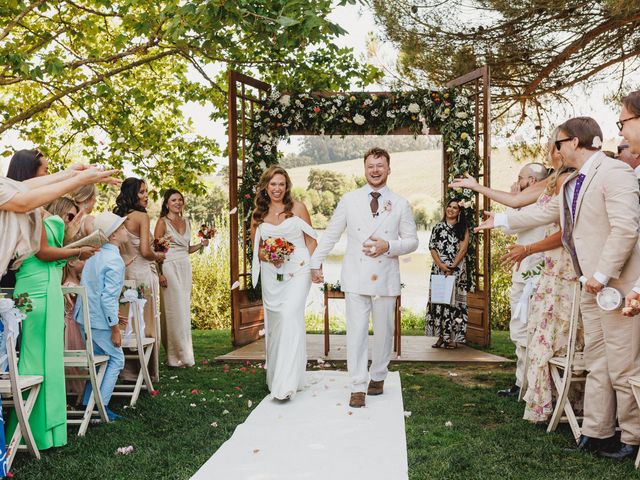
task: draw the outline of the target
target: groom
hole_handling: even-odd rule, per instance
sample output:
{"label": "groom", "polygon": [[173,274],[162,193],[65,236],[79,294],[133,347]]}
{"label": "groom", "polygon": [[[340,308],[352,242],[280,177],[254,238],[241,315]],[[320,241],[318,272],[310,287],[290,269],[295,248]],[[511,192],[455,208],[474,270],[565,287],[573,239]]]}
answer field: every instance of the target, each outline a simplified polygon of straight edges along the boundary
{"label": "groom", "polygon": [[[341,289],[345,292],[347,325],[347,367],[352,380],[349,406],[359,408],[365,406],[365,392],[370,395],[379,395],[383,393],[383,387],[392,350],[396,298],[400,293],[400,277],[398,256],[416,251],[418,244],[416,228],[411,208],[407,200],[390,191],[386,184],[390,169],[390,157],[388,152],[380,148],[373,148],[364,155],[365,173],[367,184],[359,189],[345,194],[339,203],[311,259],[312,279],[314,283],[324,282],[321,265],[346,228],[348,237],[347,249],[343,262],[341,276]],[[373,322],[374,338],[372,361],[370,372],[371,379],[367,387],[369,376],[367,370],[368,328],[370,314]]]}

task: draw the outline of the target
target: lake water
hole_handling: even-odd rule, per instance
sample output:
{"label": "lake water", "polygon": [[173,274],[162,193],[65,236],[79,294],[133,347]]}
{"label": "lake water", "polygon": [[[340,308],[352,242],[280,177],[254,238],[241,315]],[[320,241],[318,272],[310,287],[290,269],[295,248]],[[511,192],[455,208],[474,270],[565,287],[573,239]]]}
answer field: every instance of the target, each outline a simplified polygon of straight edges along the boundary
{"label": "lake water", "polygon": [[[430,231],[418,231],[419,245],[417,250],[411,254],[400,257],[401,282],[405,285],[402,291],[402,306],[407,307],[417,313],[425,310],[428,296],[429,274],[431,268],[432,260],[428,247]],[[323,268],[325,282],[336,283],[340,278],[341,266],[347,243],[345,232],[335,246],[330,255],[325,261]],[[323,294],[319,285],[312,285],[307,302],[307,311],[323,314]],[[344,301],[332,301],[330,314],[344,316]],[[324,231],[318,231],[321,237]]]}

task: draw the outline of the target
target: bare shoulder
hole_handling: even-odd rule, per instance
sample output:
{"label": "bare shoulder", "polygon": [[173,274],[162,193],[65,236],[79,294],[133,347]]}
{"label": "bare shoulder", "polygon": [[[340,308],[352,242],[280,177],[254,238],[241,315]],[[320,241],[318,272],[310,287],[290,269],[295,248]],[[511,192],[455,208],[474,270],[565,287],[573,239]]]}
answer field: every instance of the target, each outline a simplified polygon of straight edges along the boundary
{"label": "bare shoulder", "polygon": [[306,205],[302,202],[298,201],[294,201],[293,203],[292,212],[294,215],[300,216],[308,212]]}

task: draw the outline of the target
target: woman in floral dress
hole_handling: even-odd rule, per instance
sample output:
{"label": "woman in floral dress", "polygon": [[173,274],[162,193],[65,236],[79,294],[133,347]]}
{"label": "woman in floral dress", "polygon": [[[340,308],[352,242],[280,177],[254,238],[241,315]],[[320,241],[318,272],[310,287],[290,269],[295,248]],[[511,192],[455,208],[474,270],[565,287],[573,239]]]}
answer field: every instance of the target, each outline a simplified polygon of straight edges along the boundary
{"label": "woman in floral dress", "polygon": [[429,300],[426,317],[426,336],[438,336],[437,342],[431,347],[436,348],[457,348],[457,343],[465,343],[468,318],[466,301],[467,297],[468,285],[465,260],[469,241],[469,234],[464,216],[458,199],[450,199],[446,207],[444,218],[433,228],[430,239],[429,247],[433,260],[431,275],[456,275],[455,299],[453,305],[433,304]]}

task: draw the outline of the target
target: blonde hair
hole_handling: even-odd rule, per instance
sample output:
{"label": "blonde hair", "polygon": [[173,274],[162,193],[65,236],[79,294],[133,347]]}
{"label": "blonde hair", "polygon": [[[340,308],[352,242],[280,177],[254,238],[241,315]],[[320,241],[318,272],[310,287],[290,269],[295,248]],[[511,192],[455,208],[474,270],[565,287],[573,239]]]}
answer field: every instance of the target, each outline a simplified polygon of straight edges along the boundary
{"label": "blonde hair", "polygon": [[81,204],[86,202],[96,197],[97,193],[97,189],[94,183],[93,184],[85,185],[71,192],[68,196],[77,204]]}
{"label": "blonde hair", "polygon": [[[566,172],[572,170],[571,168],[566,165],[563,157],[561,155],[561,163],[558,168],[553,171],[553,172],[548,178],[547,184],[544,193],[547,195],[552,196],[556,195],[556,190],[559,177]],[[548,149],[547,151],[550,155],[555,149],[555,142],[559,131],[559,127],[555,127],[549,137],[548,144]]]}
{"label": "blonde hair", "polygon": [[45,207],[45,210],[52,215],[56,215],[62,218],[73,209],[79,210],[77,204],[73,200],[68,197],[63,196],[58,198],[54,200]]}

